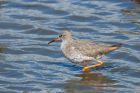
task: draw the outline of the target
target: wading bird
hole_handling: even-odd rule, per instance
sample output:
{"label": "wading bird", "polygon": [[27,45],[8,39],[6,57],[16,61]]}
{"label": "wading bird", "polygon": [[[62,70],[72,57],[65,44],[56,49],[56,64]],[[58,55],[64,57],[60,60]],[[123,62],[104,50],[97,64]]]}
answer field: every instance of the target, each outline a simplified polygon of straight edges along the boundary
{"label": "wading bird", "polygon": [[[72,62],[76,64],[79,64],[83,66],[82,72],[88,72],[90,68],[92,68],[103,65],[104,61],[103,63],[102,61],[98,59],[98,56],[100,56],[117,49],[122,45],[120,44],[113,44],[97,42],[90,40],[76,40],[72,38],[72,33],[69,31],[66,30],[62,32],[59,36],[60,37],[55,38],[47,44],[53,43],[51,42],[55,42],[62,41],[61,45],[61,49],[63,53],[66,57],[67,58]],[[98,63],[97,64],[89,65],[88,64],[92,63],[93,59],[94,60]]]}

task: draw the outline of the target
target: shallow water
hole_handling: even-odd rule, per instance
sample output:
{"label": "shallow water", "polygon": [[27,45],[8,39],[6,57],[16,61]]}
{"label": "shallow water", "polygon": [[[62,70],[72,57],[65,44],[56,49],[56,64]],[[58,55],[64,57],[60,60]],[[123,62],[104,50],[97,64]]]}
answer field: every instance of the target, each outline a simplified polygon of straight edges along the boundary
{"label": "shallow water", "polygon": [[[133,1],[129,0],[0,0],[0,65],[0,93],[140,93],[140,6],[136,0]],[[80,73],[82,67],[72,63],[64,57],[59,48],[60,44],[56,43],[50,45],[46,45],[50,40],[58,35],[63,29],[69,29],[73,33],[75,38],[84,39],[92,39],[97,41],[110,42],[114,42],[123,43],[123,46],[119,49],[106,55],[104,60],[105,62],[104,66],[92,69],[93,72],[87,75]]]}

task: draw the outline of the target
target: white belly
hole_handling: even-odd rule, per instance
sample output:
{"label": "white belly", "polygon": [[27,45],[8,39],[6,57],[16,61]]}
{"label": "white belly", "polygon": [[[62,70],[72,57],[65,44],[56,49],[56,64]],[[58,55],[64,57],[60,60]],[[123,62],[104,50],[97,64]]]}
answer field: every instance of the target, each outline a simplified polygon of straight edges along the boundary
{"label": "white belly", "polygon": [[68,46],[68,48],[65,44],[65,43],[64,41],[61,45],[61,49],[65,56],[74,63],[80,63],[86,61],[90,60],[88,61],[95,59],[93,57],[89,57],[82,54],[80,51],[76,50],[76,48],[72,46]]}
{"label": "white belly", "polygon": [[73,53],[72,52],[70,56],[67,56],[67,58],[69,58],[72,62],[81,63],[81,62],[93,60],[93,58],[91,57],[85,56],[80,53],[76,52],[78,53],[74,52]]}

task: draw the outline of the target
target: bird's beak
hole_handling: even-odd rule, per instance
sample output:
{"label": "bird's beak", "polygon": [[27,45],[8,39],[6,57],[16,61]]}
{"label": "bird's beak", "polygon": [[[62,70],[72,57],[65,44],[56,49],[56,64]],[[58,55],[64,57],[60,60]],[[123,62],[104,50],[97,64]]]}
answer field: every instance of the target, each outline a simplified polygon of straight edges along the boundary
{"label": "bird's beak", "polygon": [[55,38],[53,39],[49,42],[47,43],[49,44],[53,42],[58,42],[62,40],[58,37],[59,38]]}

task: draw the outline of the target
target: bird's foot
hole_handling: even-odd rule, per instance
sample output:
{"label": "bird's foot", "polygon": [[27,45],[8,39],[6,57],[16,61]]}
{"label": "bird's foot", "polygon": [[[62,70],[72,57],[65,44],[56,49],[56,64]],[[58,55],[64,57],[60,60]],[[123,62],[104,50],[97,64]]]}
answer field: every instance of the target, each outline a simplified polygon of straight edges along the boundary
{"label": "bird's foot", "polygon": [[99,63],[93,65],[87,66],[84,67],[81,71],[81,72],[85,73],[89,73],[90,72],[89,69],[92,68],[97,67],[103,65],[104,62],[101,61],[97,59],[95,60]]}
{"label": "bird's foot", "polygon": [[83,73],[89,73],[90,71],[88,66],[86,67],[85,67],[80,71]]}

